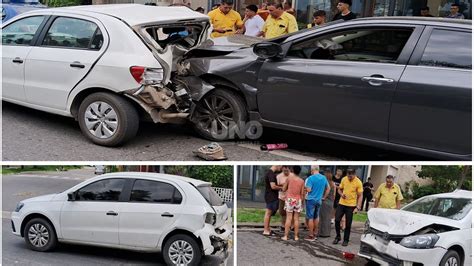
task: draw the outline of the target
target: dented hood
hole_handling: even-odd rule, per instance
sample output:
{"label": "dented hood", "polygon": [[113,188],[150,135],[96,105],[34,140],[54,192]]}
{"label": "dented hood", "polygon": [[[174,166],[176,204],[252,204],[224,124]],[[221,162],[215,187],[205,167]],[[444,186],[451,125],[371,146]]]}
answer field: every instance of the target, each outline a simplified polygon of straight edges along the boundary
{"label": "dented hood", "polygon": [[368,215],[368,219],[371,227],[382,232],[386,232],[392,235],[409,235],[423,228],[434,224],[443,225],[460,228],[461,226],[459,221],[441,217],[393,209],[374,208],[369,210]]}

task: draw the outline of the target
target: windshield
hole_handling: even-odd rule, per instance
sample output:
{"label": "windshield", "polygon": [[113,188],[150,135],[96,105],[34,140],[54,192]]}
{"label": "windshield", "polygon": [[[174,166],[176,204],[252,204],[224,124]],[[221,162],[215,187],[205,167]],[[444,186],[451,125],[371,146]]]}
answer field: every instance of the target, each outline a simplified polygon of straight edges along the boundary
{"label": "windshield", "polygon": [[201,186],[197,187],[198,190],[201,194],[206,200],[207,202],[211,204],[211,206],[220,206],[224,204],[223,200],[221,198],[213,188],[209,186]]}
{"label": "windshield", "polygon": [[449,198],[429,197],[425,197],[410,204],[401,209],[401,210],[412,212],[425,214],[457,220],[463,219],[471,210],[472,206],[471,199],[465,198]]}

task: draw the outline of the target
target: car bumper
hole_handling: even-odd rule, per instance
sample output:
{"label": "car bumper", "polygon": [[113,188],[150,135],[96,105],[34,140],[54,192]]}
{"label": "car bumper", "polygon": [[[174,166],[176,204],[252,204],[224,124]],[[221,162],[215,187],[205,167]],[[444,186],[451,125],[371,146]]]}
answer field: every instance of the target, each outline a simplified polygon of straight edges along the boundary
{"label": "car bumper", "polygon": [[206,224],[202,229],[195,232],[196,236],[200,238],[202,242],[203,246],[203,251],[205,255],[220,255],[226,257],[228,256],[228,252],[230,243],[232,239],[232,224],[226,224],[218,228],[214,228],[211,224]]}
{"label": "car bumper", "polygon": [[18,236],[21,236],[21,231],[20,233],[21,227],[21,218],[20,213],[16,212],[13,212],[11,215],[11,219],[12,233]]}
{"label": "car bumper", "polygon": [[435,247],[431,249],[412,249],[406,248],[392,241],[385,243],[381,238],[371,234],[367,234],[361,236],[361,243],[360,250],[358,254],[359,256],[376,262],[382,265],[397,265],[410,266],[416,263],[421,263],[424,265],[438,265],[442,258],[446,252],[445,248]]}

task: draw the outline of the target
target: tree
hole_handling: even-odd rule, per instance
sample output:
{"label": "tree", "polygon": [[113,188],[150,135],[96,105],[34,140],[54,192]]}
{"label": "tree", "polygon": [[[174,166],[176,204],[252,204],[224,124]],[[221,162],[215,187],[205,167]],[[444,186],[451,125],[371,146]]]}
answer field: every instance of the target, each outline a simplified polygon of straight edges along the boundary
{"label": "tree", "polygon": [[81,4],[81,0],[46,0],[45,3],[47,6],[52,7],[58,7],[69,6],[73,6],[80,5]]}
{"label": "tree", "polygon": [[460,166],[453,165],[445,166],[432,165],[428,166],[423,166],[421,170],[417,173],[420,178],[426,179],[428,178],[433,181],[432,187],[439,193],[446,192],[450,192],[456,189],[461,189],[472,190],[472,182],[471,178],[472,174],[472,166],[466,166],[468,165]]}

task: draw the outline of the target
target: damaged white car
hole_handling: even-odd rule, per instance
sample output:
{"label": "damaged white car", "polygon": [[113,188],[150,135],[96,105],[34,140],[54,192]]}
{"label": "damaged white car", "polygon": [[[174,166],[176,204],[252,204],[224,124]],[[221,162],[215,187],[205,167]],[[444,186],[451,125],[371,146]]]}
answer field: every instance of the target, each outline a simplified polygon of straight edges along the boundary
{"label": "damaged white car", "polygon": [[214,190],[208,182],[184,177],[161,174],[126,172],[101,175],[87,180],[61,193],[32,198],[19,202],[11,217],[12,230],[15,235],[23,237],[28,247],[33,250],[42,252],[53,250],[59,242],[100,246],[134,250],[145,252],[161,252],[167,265],[199,265],[202,255],[219,255],[223,261],[228,258],[228,244],[232,236],[232,226],[228,207]]}
{"label": "damaged white car", "polygon": [[[40,110],[71,117],[77,119],[83,134],[96,144],[108,146],[120,145],[136,135],[141,117],[149,118],[156,123],[185,123],[196,108],[204,109],[220,121],[241,121],[243,112],[236,114],[234,109],[242,108],[241,99],[226,91],[216,91],[213,100],[200,101],[202,97],[215,87],[198,79],[181,79],[178,74],[183,66],[180,62],[187,52],[203,43],[207,39],[210,25],[208,17],[185,7],[159,7],[134,4],[118,4],[69,7],[42,10],[25,13],[2,25],[3,100]],[[204,133],[203,126],[197,126],[198,133]]]}
{"label": "damaged white car", "polygon": [[369,210],[365,231],[361,239],[359,256],[383,265],[406,265],[421,266],[434,265],[451,266],[472,265],[472,191],[458,190],[454,192],[432,195],[423,197],[411,203],[399,210],[375,208]]}

